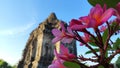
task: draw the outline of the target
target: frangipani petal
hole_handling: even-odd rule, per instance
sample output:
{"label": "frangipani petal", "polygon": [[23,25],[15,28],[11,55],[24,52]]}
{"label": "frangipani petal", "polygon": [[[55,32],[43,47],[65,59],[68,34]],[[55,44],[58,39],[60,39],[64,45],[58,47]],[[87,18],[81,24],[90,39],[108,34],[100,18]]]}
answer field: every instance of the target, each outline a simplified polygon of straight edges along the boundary
{"label": "frangipani petal", "polygon": [[59,36],[60,38],[61,34],[61,31],[57,29],[53,29],[52,32],[54,36]]}
{"label": "frangipani petal", "polygon": [[65,37],[64,38],[63,37],[61,41],[64,43],[71,43],[73,39],[74,38]]}
{"label": "frangipani petal", "polygon": [[70,29],[79,31],[86,28],[88,27],[85,25],[74,25],[70,27],[72,28]]}
{"label": "frangipani petal", "polygon": [[85,44],[81,43],[80,42],[80,46],[83,46]]}
{"label": "frangipani petal", "polygon": [[52,43],[55,43],[61,40],[61,38],[59,37],[55,37],[52,41]]}
{"label": "frangipani petal", "polygon": [[91,18],[91,19],[87,26],[88,28],[93,27],[97,27],[96,21],[97,22],[95,19]]}
{"label": "frangipani petal", "polygon": [[111,9],[106,10],[103,15],[102,15],[100,20],[102,21],[100,22],[106,22],[114,13],[114,9],[110,8]]}
{"label": "frangipani petal", "polygon": [[71,27],[72,26],[76,24],[78,25],[82,25],[82,22],[78,20],[74,19],[72,19],[69,26]]}
{"label": "frangipani petal", "polygon": [[65,62],[61,59],[60,60],[59,54],[58,54],[56,49],[54,49],[54,55],[55,55],[57,59],[53,61],[52,65],[53,64],[54,65],[49,66],[52,67],[63,68],[67,68],[61,63]]}
{"label": "frangipani petal", "polygon": [[77,57],[73,54],[69,54],[69,58],[72,59]]}
{"label": "frangipani petal", "polygon": [[49,68],[66,68],[63,64],[64,61],[60,59],[55,59],[57,60],[52,60],[55,62],[51,62],[53,63],[47,67]]}
{"label": "frangipani petal", "polygon": [[100,32],[101,32],[105,31],[107,27],[105,26],[101,26],[100,28]]}
{"label": "frangipani petal", "polygon": [[91,21],[90,20],[89,16],[83,16],[85,17],[80,17],[80,19],[83,23],[87,24]]}
{"label": "frangipani petal", "polygon": [[[86,43],[90,41],[90,35],[89,35],[86,33],[83,34],[85,35],[81,38],[85,41],[83,42],[87,42]],[[80,43],[81,47],[83,44],[84,43]]]}
{"label": "frangipani petal", "polygon": [[58,68],[58,64],[52,64],[47,67],[49,68]]}
{"label": "frangipani petal", "polygon": [[69,33],[74,36],[74,34],[69,26],[68,28],[67,26],[67,29],[68,33]]}
{"label": "frangipani petal", "polygon": [[60,45],[60,50],[61,48],[60,53],[64,55],[68,55],[69,53],[68,47],[67,49],[64,45]]}
{"label": "frangipani petal", "polygon": [[62,30],[65,31],[65,29],[64,22],[61,22],[60,25]]}

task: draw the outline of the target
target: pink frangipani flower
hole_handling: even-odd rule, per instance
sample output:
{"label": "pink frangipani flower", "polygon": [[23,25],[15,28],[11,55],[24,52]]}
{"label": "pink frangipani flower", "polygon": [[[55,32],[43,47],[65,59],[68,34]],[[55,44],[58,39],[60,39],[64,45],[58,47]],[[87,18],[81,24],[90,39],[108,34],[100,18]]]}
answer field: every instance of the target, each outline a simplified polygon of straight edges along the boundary
{"label": "pink frangipani flower", "polygon": [[54,50],[54,54],[56,57],[56,59],[52,61],[52,64],[47,67],[49,68],[67,68],[63,65],[64,61],[65,60],[60,59],[56,50],[55,48]]}
{"label": "pink frangipani flower", "polygon": [[69,43],[73,40],[74,36],[73,32],[72,31],[68,26],[66,31],[65,28],[62,22],[61,25],[62,28],[61,29],[63,30],[53,29],[52,32],[55,37],[52,41],[52,43],[55,43],[61,40],[63,43]]}
{"label": "pink frangipani flower", "polygon": [[72,30],[83,31],[83,29],[87,27],[85,24],[84,26],[80,20],[72,19],[70,23],[70,25],[69,25]]}
{"label": "pink frangipani flower", "polygon": [[[90,40],[90,35],[89,35],[85,33],[84,32],[84,36],[82,38],[85,43],[89,42]],[[82,43],[80,43],[80,46],[85,45]]]}
{"label": "pink frangipani flower", "polygon": [[47,67],[50,68],[67,68],[62,64],[63,62],[64,61],[60,60],[62,62],[60,62],[56,59],[57,60],[53,60],[52,64]]}
{"label": "pink frangipani flower", "polygon": [[70,61],[76,58],[77,57],[73,54],[70,54],[68,48],[67,48],[63,45],[61,45],[60,48],[60,54],[58,54],[59,58],[64,59],[62,60]]}
{"label": "pink frangipani flower", "polygon": [[112,8],[110,8],[106,10],[103,8],[98,4],[96,6],[92,8],[89,15],[88,16],[80,17],[80,19],[83,23],[83,24],[87,26],[87,28],[92,28],[90,27],[96,28],[101,25],[105,22],[113,15],[114,11]]}
{"label": "pink frangipani flower", "polygon": [[103,24],[100,28],[100,32],[102,32],[106,30],[107,28],[107,26],[103,26]]}

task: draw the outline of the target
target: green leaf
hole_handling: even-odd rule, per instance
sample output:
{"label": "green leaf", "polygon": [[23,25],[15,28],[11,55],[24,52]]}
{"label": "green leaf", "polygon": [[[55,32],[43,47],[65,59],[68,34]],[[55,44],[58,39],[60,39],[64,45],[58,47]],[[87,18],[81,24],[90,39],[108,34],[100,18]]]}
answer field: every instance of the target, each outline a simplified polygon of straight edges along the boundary
{"label": "green leaf", "polygon": [[88,0],[89,3],[93,6],[97,5],[95,4],[99,4],[103,5],[103,0]]}
{"label": "green leaf", "polygon": [[[105,43],[109,34],[108,27],[104,32],[102,36],[103,42],[104,43]],[[114,30],[115,32],[120,29],[120,27],[118,25],[116,28],[117,22],[113,22],[110,26],[110,29]],[[116,30],[115,31],[115,29],[116,29]]]}
{"label": "green leaf", "polygon": [[108,51],[106,51],[105,56],[107,59],[108,55]]}
{"label": "green leaf", "polygon": [[119,26],[118,22],[112,22],[112,25],[110,25],[111,30],[113,31],[116,36],[118,33],[119,32],[116,32],[120,30],[120,26]]}
{"label": "green leaf", "polygon": [[120,68],[120,57],[118,57],[117,61],[115,63],[118,68]]}
{"label": "green leaf", "polygon": [[113,49],[115,50],[119,48],[120,48],[120,39],[118,37],[116,41],[113,45]]}
{"label": "green leaf", "polygon": [[89,42],[90,45],[96,47],[97,47],[95,43],[93,42]]}
{"label": "green leaf", "polygon": [[118,30],[120,30],[120,27],[118,25]]}
{"label": "green leaf", "polygon": [[[94,53],[90,50],[85,53],[86,54]],[[99,52],[99,49],[95,48],[94,50],[97,52]]]}
{"label": "green leaf", "polygon": [[105,68],[101,65],[99,66],[97,67],[99,68]]}
{"label": "green leaf", "polygon": [[64,65],[65,66],[68,68],[81,68],[79,64],[71,62],[66,61],[63,63]]}
{"label": "green leaf", "polygon": [[114,8],[118,3],[119,1],[120,3],[120,0],[88,0],[89,3],[93,6],[97,5],[95,4],[100,4],[102,7],[105,3],[107,6],[107,8],[113,7]]}
{"label": "green leaf", "polygon": [[103,43],[105,43],[107,39],[108,35],[108,29],[106,29],[103,34],[102,39],[103,39]]}
{"label": "green leaf", "polygon": [[[94,42],[88,42],[91,46],[98,47]],[[93,41],[94,41],[93,37],[90,37],[90,40]],[[96,37],[96,39],[97,39],[97,38]]]}
{"label": "green leaf", "polygon": [[117,22],[112,22],[111,27],[110,25],[111,29],[115,30],[114,29],[115,27],[117,31],[119,29],[119,25],[117,28],[116,25],[118,25]]}

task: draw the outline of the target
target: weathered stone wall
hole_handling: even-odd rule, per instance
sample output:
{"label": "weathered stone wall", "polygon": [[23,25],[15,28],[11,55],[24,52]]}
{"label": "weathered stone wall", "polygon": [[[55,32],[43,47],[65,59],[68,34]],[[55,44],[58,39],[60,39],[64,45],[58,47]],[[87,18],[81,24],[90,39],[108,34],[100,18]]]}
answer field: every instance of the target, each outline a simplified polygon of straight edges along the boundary
{"label": "weathered stone wall", "polygon": [[[57,50],[58,52],[60,48],[59,49],[60,45],[60,42],[56,43],[55,45],[51,42],[54,37],[51,31],[52,31],[53,28],[57,28],[60,29],[60,21],[59,21],[54,13],[51,13],[49,17],[43,22],[31,33],[25,48],[23,52],[23,55],[21,60],[18,65],[18,68],[47,68],[51,63],[54,58],[54,56],[53,51],[55,47]],[[70,52],[76,55],[77,55],[76,50],[76,46],[75,46],[76,44],[74,40],[73,42],[69,44],[65,44],[65,46],[69,48]],[[71,46],[68,46],[69,45]]]}

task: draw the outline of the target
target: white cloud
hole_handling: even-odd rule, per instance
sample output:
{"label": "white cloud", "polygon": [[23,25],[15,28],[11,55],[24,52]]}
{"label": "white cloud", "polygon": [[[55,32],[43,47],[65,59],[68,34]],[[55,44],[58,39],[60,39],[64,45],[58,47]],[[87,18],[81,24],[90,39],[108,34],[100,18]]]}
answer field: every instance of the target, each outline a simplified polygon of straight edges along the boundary
{"label": "white cloud", "polygon": [[32,21],[27,24],[23,26],[22,25],[17,27],[3,30],[0,30],[0,35],[3,35],[1,36],[5,35],[4,36],[7,35],[14,35],[18,34],[23,33],[30,29],[36,22],[34,19],[33,21]]}
{"label": "white cloud", "polygon": [[7,54],[9,53],[5,51],[4,53],[2,52],[0,52],[0,59],[2,59],[11,65],[16,65],[19,61],[21,57],[22,56],[18,56],[14,54],[9,54],[11,53]]}

